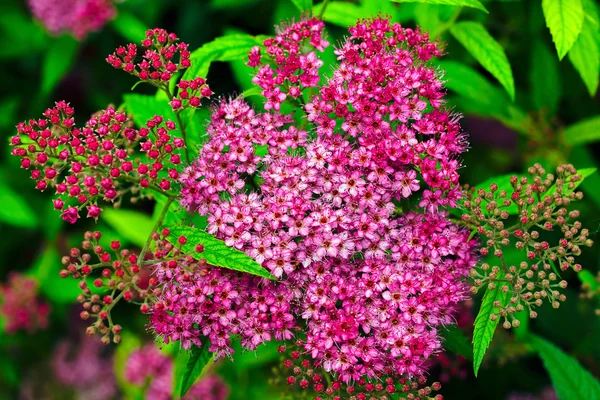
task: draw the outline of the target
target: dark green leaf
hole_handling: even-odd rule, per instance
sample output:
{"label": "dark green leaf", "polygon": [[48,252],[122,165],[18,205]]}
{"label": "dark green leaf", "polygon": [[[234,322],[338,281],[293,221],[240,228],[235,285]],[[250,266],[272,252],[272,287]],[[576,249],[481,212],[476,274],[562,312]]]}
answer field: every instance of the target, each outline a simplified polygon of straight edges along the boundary
{"label": "dark green leaf", "polygon": [[[358,5],[347,2],[330,2],[327,7],[324,14],[322,16],[323,21],[327,22],[346,28],[350,26],[355,25],[358,20],[366,16],[363,9]],[[313,15],[319,15],[321,11],[322,3],[313,7]]]}
{"label": "dark green leaf", "polygon": [[297,7],[299,11],[304,12],[312,9],[313,5],[313,0],[291,0],[293,4]]}
{"label": "dark green leaf", "polygon": [[107,207],[101,214],[101,218],[109,224],[122,238],[135,245],[141,247],[143,247],[151,232],[154,226],[154,223],[151,217],[145,214],[136,211],[130,210],[110,208]]}
{"label": "dark green leaf", "polygon": [[488,13],[487,9],[477,0],[391,0],[399,3],[407,3],[414,2],[432,4],[446,5],[455,6],[462,6],[475,8]]}
{"label": "dark green leaf", "polygon": [[[174,392],[175,398],[182,398],[196,381],[206,371],[213,359],[213,354],[209,352],[210,342],[207,338],[203,338],[201,347],[193,346],[189,352],[189,357],[187,353],[182,353],[177,357],[177,361],[174,370]],[[184,359],[184,363],[180,361]]]}
{"label": "dark green leaf", "polygon": [[[248,273],[270,279],[275,279],[268,271],[250,257],[243,252],[227,246],[224,242],[214,237],[199,229],[181,226],[166,226],[170,231],[170,241],[175,244],[180,236],[185,236],[188,240],[183,246],[183,251],[197,259],[205,259],[209,264],[222,267],[229,269]],[[201,244],[204,248],[204,253],[196,253],[195,248],[197,244]]]}
{"label": "dark green leaf", "polygon": [[592,98],[596,93],[598,88],[600,73],[600,32],[597,27],[587,20],[584,21],[582,29],[576,41],[568,52],[569,59],[581,77]]}
{"label": "dark green leaf", "polygon": [[531,56],[530,81],[531,85],[531,99],[535,110],[539,110],[546,106],[550,116],[554,116],[557,110],[561,94],[561,83],[558,62],[555,56],[541,40],[536,40],[533,44],[533,50]]}
{"label": "dark green leaf", "polygon": [[550,31],[558,53],[559,59],[563,58],[571,48],[575,42],[582,29],[584,17],[584,11],[580,0],[542,0],[542,7],[547,26]]}
{"label": "dark green leaf", "polygon": [[38,226],[38,219],[35,212],[31,209],[25,200],[26,199],[10,188],[10,187],[0,180],[0,222],[2,222],[25,228],[34,228]]}
{"label": "dark green leaf", "polygon": [[532,335],[530,341],[531,344],[541,357],[545,367],[549,374],[554,388],[560,400],[589,399],[600,399],[600,382],[593,376],[574,358],[565,353],[553,344],[540,337]]}
{"label": "dark green leaf", "polygon": [[[506,300],[506,294],[500,290],[501,284],[498,282],[493,290],[486,289],[479,312],[475,320],[474,326],[475,326],[473,338],[473,363],[475,376],[477,376],[478,372],[487,349],[492,339],[500,318],[499,315],[493,322],[490,315],[499,313],[500,308],[494,307],[494,302],[499,300],[502,305]],[[501,279],[502,275],[498,273],[498,278]]]}
{"label": "dark green leaf", "polygon": [[75,59],[78,47],[78,43],[73,37],[65,35],[53,41],[50,45],[47,51],[43,62],[42,71],[42,83],[41,90],[44,95],[50,94],[63,77],[67,74]]}
{"label": "dark green leaf", "polygon": [[489,34],[483,25],[477,22],[467,21],[454,24],[449,30],[452,34],[469,52],[473,57],[501,83],[513,101],[515,96],[515,90],[512,72],[509,62],[503,49],[499,43]]}
{"label": "dark green leaf", "polygon": [[133,14],[123,11],[119,11],[118,15],[111,23],[114,29],[125,38],[129,40],[134,43],[139,43],[145,38],[145,34],[146,30],[151,28],[147,26],[135,16]]}
{"label": "dark green leaf", "polygon": [[597,116],[581,121],[567,127],[564,132],[563,136],[565,142],[574,146],[594,142],[600,140],[600,116]]}
{"label": "dark green leaf", "polygon": [[439,331],[440,335],[444,338],[443,347],[449,350],[470,360],[473,358],[473,350],[466,335],[455,325],[448,325],[450,326],[442,327]]}

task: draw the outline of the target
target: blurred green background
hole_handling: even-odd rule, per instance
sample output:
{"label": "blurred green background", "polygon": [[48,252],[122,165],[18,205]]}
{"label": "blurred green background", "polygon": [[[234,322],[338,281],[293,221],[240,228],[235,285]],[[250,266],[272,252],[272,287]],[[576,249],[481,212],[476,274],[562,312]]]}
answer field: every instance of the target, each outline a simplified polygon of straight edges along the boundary
{"label": "blurred green background", "polygon": [[[123,103],[123,95],[131,92],[136,79],[107,65],[103,59],[119,45],[141,38],[146,28],[161,27],[174,32],[194,50],[217,37],[234,32],[273,35],[275,25],[299,17],[299,11],[290,0],[216,0],[206,1],[162,0],[129,0],[116,4],[118,17],[80,43],[68,35],[51,37],[31,15],[24,1],[4,0],[0,3],[0,76],[3,84],[0,94],[0,248],[0,281],[6,281],[10,270],[25,273],[39,280],[42,297],[53,304],[49,328],[34,334],[20,333],[11,336],[0,330],[0,398],[18,399],[26,386],[35,386],[36,398],[77,398],[77,390],[59,387],[52,375],[51,357],[58,340],[80,341],[82,326],[77,320],[78,308],[73,303],[79,291],[74,280],[59,279],[60,256],[77,243],[86,229],[102,230],[106,243],[117,238],[134,247],[149,229],[130,229],[152,224],[152,202],[128,206],[137,212],[106,218],[96,226],[85,221],[73,227],[64,225],[50,202],[51,193],[38,193],[16,158],[10,156],[8,140],[15,132],[14,126],[21,120],[36,118],[55,101],[66,99],[76,110],[76,121],[85,121],[92,112]],[[524,172],[528,166],[538,161],[549,170],[564,162],[571,162],[578,168],[598,166],[600,145],[600,97],[597,93],[598,60],[588,62],[596,66],[596,80],[588,70],[587,87],[569,56],[559,62],[539,1],[482,1],[489,13],[474,8],[367,0],[352,2],[332,2],[325,13],[330,42],[335,46],[344,36],[344,26],[369,15],[388,14],[405,26],[421,25],[447,44],[447,54],[438,64],[447,71],[448,106],[464,116],[462,126],[470,134],[471,150],[463,157],[462,181],[473,185],[495,175]],[[437,364],[431,371],[432,381],[451,375],[449,382],[443,382],[442,392],[447,399],[504,399],[514,392],[540,394],[551,382],[538,359],[508,331],[498,330],[478,378],[473,377],[471,366],[449,353],[450,366]],[[595,377],[600,375],[600,317],[594,315],[594,308],[600,308],[599,299],[579,300],[581,283],[573,273],[567,273],[569,300],[557,311],[545,305],[529,328],[575,356]],[[215,367],[230,385],[232,399],[275,399],[284,388],[267,384],[279,357],[273,346],[256,355],[244,354],[233,363],[225,359]],[[457,40],[450,30],[461,21],[479,21],[503,48],[510,62],[516,90],[514,103],[500,85]],[[219,97],[239,93],[251,87],[251,70],[241,61],[213,63],[207,78],[211,88]],[[145,331],[145,317],[134,308],[124,309],[120,318],[128,321],[122,346],[109,345],[108,354],[117,349],[116,370],[122,372],[124,356],[138,343],[153,340]],[[578,206],[594,241],[600,228],[600,176],[596,173],[581,185],[586,197]],[[594,275],[599,269],[600,246],[585,250],[580,263]],[[139,94],[154,94],[150,86],[139,85],[133,90]],[[586,21],[598,32],[597,14]],[[165,352],[177,358],[176,348],[164,348]],[[334,61],[331,46],[323,58]],[[476,306],[465,309],[464,314],[476,313]]]}

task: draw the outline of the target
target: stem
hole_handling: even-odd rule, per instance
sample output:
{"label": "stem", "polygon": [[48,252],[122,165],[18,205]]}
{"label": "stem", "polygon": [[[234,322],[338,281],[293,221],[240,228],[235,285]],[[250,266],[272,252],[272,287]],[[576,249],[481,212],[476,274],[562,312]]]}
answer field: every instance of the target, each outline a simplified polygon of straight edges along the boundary
{"label": "stem", "polygon": [[[177,110],[179,111],[175,111],[178,126],[179,126],[185,145],[185,155],[187,163],[190,164],[190,160],[189,149],[186,133],[185,128],[183,124],[180,116],[181,110]],[[169,101],[172,101],[174,97],[171,93],[169,89],[168,85],[163,88],[163,89],[167,95]]]}
{"label": "stem", "polygon": [[174,200],[174,198],[170,197],[163,208],[159,217],[157,221],[151,231],[142,249],[138,258],[137,265],[139,267],[141,266],[145,255],[148,250],[150,243],[152,239],[152,234],[161,226],[163,221],[170,206]]}
{"label": "stem", "polygon": [[324,0],[322,4],[321,10],[317,18],[321,20],[328,5],[329,1],[330,0]]}

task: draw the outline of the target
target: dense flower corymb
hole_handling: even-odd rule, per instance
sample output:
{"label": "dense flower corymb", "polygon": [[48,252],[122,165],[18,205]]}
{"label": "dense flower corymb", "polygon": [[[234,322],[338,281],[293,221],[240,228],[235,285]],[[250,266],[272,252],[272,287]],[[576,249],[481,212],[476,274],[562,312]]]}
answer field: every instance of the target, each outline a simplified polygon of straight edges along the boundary
{"label": "dense flower corymb", "polygon": [[50,308],[49,304],[38,299],[38,282],[21,274],[16,273],[12,273],[9,277],[8,283],[0,286],[0,314],[4,319],[4,329],[9,333],[13,333],[20,330],[24,330],[31,333],[47,327]]}

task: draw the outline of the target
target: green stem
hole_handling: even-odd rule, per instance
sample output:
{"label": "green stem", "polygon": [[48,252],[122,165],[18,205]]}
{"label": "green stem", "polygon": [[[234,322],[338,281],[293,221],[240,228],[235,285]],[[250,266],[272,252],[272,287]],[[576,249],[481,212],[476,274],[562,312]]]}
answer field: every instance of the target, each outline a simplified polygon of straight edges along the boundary
{"label": "green stem", "polygon": [[317,18],[321,20],[328,5],[329,1],[330,0],[324,0],[322,4],[322,6],[319,14]]}
{"label": "green stem", "polygon": [[162,224],[167,212],[171,205],[174,200],[171,196],[167,201],[161,212],[159,217],[151,231],[142,249],[138,258],[137,265],[139,267],[141,267],[144,257],[148,249],[151,242],[153,233],[158,230],[158,229]]}

